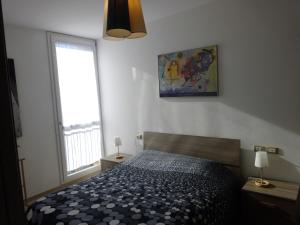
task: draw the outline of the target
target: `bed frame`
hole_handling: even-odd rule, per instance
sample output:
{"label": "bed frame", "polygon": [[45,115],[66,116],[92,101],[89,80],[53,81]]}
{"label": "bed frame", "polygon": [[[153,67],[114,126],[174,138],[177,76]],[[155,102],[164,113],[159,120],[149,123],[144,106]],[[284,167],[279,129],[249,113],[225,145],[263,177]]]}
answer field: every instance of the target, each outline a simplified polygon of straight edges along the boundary
{"label": "bed frame", "polygon": [[158,150],[160,151],[187,155],[197,157],[204,158],[216,161],[224,165],[236,173],[240,175],[240,140],[236,139],[218,138],[212,137],[208,137],[185,135],[173,134],[153,132],[148,132],[144,132],[144,150]]}

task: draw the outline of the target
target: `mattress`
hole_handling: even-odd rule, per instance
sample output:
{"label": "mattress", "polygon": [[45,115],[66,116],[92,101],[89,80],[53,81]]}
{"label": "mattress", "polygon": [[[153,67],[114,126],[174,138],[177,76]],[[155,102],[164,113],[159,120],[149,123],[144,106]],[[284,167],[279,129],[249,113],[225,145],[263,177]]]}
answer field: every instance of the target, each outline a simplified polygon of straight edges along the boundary
{"label": "mattress", "polygon": [[238,203],[238,196],[240,185],[234,174],[220,164],[213,161],[151,150],[137,154],[134,158],[88,180],[68,187],[61,191],[47,195],[37,200],[27,211],[28,225],[125,225],[160,225],[169,224],[232,225],[237,215]]}

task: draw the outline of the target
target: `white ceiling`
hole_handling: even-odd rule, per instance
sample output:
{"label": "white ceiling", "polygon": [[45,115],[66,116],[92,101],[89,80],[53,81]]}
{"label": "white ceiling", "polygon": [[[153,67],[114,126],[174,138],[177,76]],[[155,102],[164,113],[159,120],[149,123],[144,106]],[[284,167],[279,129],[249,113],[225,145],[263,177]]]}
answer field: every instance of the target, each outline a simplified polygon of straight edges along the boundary
{"label": "white ceiling", "polygon": [[[102,33],[103,0],[2,0],[4,19],[6,24],[11,24],[33,28],[59,32],[97,39],[101,37]],[[146,23],[166,17],[176,13],[190,9],[211,0],[142,0],[143,7]]]}

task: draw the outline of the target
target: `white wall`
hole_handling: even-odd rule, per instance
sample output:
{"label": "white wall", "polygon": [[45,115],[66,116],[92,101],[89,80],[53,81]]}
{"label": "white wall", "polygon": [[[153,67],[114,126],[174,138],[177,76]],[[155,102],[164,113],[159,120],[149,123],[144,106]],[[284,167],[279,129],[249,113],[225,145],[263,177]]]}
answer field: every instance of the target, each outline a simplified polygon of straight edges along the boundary
{"label": "white wall", "polygon": [[[136,134],[145,130],[241,139],[243,171],[245,175],[257,175],[258,171],[253,167],[254,161],[253,144],[260,144],[276,146],[281,147],[281,155],[270,156],[271,166],[266,171],[266,175],[273,178],[300,182],[300,66],[299,60],[300,44],[300,6],[298,1],[272,0],[234,0],[220,1],[209,1],[206,5],[148,24],[149,35],[143,39],[119,42],[99,41],[99,58],[105,143],[106,154],[115,151],[113,145],[113,137],[119,135],[123,140],[122,152],[136,153],[135,140]],[[201,97],[159,98],[158,88],[157,59],[158,54],[199,47],[209,46],[207,45],[219,44],[219,75],[221,92],[219,97]]]}
{"label": "white wall", "polygon": [[46,32],[13,26],[5,26],[6,41],[7,47],[7,54],[9,58],[13,58],[15,63],[16,76],[20,106],[23,135],[18,141],[21,148],[19,152],[20,157],[26,157],[25,166],[25,173],[29,197],[50,189],[59,185],[59,174],[54,124],[53,108],[51,94],[50,76],[48,58],[48,54]]}

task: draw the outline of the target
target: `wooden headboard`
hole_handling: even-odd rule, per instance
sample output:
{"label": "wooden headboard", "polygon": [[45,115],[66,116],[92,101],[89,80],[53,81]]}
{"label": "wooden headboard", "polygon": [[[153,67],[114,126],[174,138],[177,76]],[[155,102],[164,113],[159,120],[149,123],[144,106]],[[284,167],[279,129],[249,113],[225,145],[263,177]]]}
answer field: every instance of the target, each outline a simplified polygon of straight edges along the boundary
{"label": "wooden headboard", "polygon": [[172,134],[152,132],[144,132],[144,150],[157,150],[167,152],[192,156],[197,157],[204,158],[216,161],[228,167],[238,173],[240,172],[240,140],[236,139],[218,138],[186,135]]}

